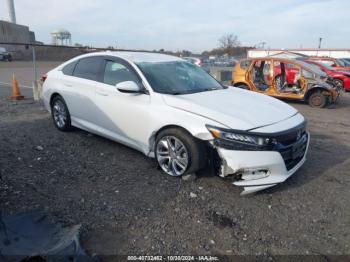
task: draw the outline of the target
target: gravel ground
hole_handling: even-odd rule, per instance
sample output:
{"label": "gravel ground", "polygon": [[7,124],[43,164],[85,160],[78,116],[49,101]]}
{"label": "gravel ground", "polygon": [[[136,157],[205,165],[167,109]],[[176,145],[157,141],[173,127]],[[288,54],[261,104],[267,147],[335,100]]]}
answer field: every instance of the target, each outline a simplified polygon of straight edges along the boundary
{"label": "gravel ground", "polygon": [[217,177],[203,176],[193,181],[169,177],[158,170],[154,161],[131,149],[103,138],[78,130],[68,133],[59,132],[54,127],[49,115],[40,104],[27,100],[15,104],[4,99],[0,100],[0,210],[10,213],[36,209],[46,210],[54,220],[68,224],[83,224],[82,242],[89,254],[151,254],[186,255],[190,254],[247,255],[350,254],[350,178],[349,174],[350,162],[350,96],[348,92],[342,99],[335,109],[315,109],[301,103],[293,103],[308,119],[312,138],[307,162],[296,174],[283,184],[256,194],[245,197],[239,196],[240,190],[228,181]]}

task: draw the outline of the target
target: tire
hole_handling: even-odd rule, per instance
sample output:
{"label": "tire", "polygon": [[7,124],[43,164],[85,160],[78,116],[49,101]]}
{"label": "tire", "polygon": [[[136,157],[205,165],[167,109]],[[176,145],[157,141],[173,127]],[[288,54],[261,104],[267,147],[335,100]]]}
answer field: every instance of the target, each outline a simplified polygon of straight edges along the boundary
{"label": "tire", "polygon": [[323,92],[319,91],[316,91],[309,96],[308,101],[309,105],[312,107],[320,108],[324,108],[328,103],[328,97],[321,93]]}
{"label": "tire", "polygon": [[[169,128],[160,132],[157,136],[155,144],[155,156],[158,164],[162,171],[171,176],[182,176],[182,175],[196,172],[205,167],[207,156],[206,149],[204,145],[190,134],[181,128]],[[187,161],[183,160],[187,158]]]}
{"label": "tire", "polygon": [[54,124],[58,130],[65,132],[70,131],[72,130],[70,114],[67,106],[64,100],[61,96],[57,95],[52,99],[51,104],[51,113]]}

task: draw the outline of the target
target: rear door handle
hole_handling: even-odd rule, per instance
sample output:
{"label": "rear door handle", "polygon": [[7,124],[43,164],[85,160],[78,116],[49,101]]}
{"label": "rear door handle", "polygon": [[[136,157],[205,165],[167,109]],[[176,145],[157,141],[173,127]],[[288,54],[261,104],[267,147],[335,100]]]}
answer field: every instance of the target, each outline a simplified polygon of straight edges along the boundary
{"label": "rear door handle", "polygon": [[70,84],[65,83],[64,85],[67,87],[72,87],[72,85]]}

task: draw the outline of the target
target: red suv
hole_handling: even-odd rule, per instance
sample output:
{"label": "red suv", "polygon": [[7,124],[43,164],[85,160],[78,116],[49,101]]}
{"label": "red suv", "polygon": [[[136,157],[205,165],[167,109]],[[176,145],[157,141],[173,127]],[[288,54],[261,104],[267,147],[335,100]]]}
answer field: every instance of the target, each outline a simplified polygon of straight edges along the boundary
{"label": "red suv", "polygon": [[318,67],[330,77],[333,78],[333,81],[336,86],[341,88],[345,90],[346,91],[350,91],[350,71],[346,71],[336,70],[332,67],[326,65],[322,63],[317,62],[312,60],[305,60],[307,63],[315,65]]}

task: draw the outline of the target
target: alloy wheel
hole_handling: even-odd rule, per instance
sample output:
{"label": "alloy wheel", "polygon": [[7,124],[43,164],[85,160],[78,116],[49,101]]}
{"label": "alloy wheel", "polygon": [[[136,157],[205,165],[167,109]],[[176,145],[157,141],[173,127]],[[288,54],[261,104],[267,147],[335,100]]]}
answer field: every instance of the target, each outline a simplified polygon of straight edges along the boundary
{"label": "alloy wheel", "polygon": [[177,138],[173,136],[166,136],[160,139],[156,147],[156,152],[157,160],[159,164],[163,171],[172,176],[180,176],[184,174],[187,169],[189,162],[189,157],[188,152],[184,144]]}
{"label": "alloy wheel", "polygon": [[55,123],[59,128],[63,128],[66,124],[67,118],[67,112],[63,103],[61,100],[56,100],[53,105],[53,116]]}

